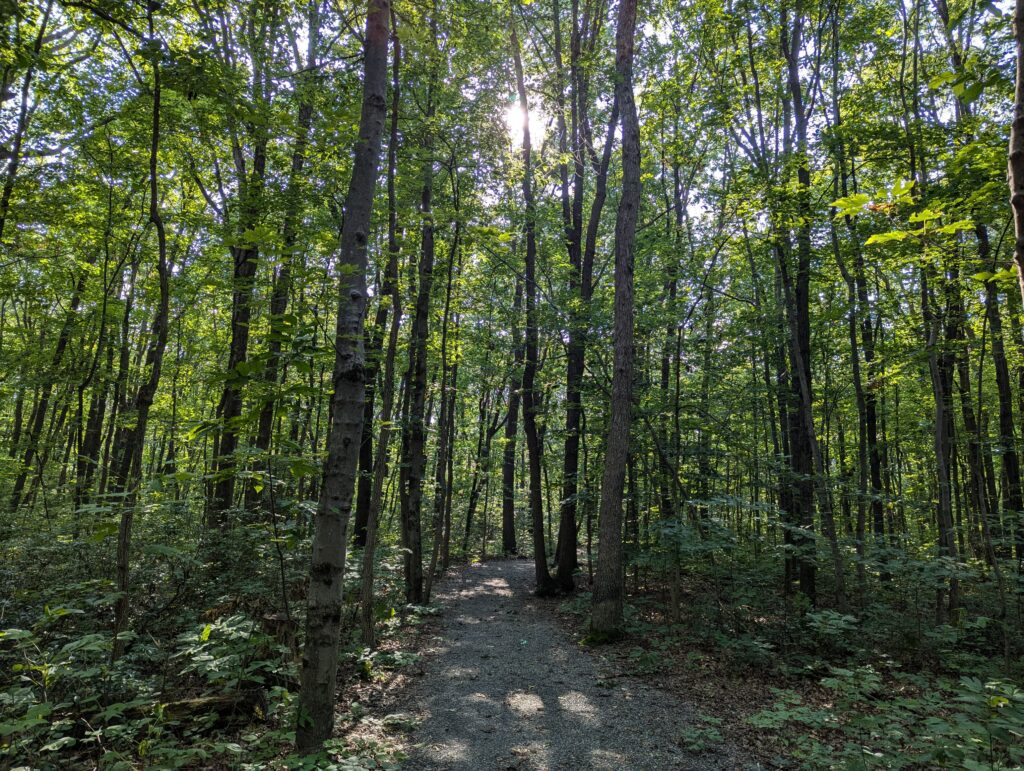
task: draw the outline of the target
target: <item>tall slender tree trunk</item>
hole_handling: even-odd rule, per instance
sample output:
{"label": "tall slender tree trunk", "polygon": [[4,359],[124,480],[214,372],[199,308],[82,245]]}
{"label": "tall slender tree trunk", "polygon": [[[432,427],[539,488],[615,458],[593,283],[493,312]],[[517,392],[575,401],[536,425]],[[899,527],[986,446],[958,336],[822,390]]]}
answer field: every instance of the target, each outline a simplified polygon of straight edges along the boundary
{"label": "tall slender tree trunk", "polygon": [[571,199],[568,165],[564,160],[560,165],[563,226],[570,265],[570,291],[579,301],[570,318],[567,351],[565,435],[563,461],[563,483],[556,557],[558,582],[562,590],[571,591],[574,587],[574,574],[578,565],[577,510],[582,394],[585,360],[586,298],[590,290],[582,285],[583,198],[585,165],[581,141],[580,114],[586,106],[580,104],[581,97],[579,85],[580,34],[578,0],[572,1],[572,27],[570,43],[569,89],[570,119],[567,126],[565,119],[565,80],[563,71],[560,8],[558,0],[553,1],[556,59],[559,76],[559,147],[562,158],[566,158],[571,144],[573,164]]}
{"label": "tall slender tree trunk", "polygon": [[631,421],[633,364],[633,267],[635,234],[640,205],[641,181],[640,129],[633,91],[634,40],[637,9],[636,0],[619,0],[616,39],[616,71],[615,92],[622,116],[622,191],[617,214],[615,232],[615,288],[613,342],[614,350],[610,418],[606,446],[599,518],[599,549],[593,596],[591,631],[597,637],[614,637],[620,633],[623,619],[623,591],[622,510]]}
{"label": "tall slender tree trunk", "polygon": [[[955,561],[958,557],[953,524],[952,481],[952,380],[950,356],[947,352],[940,351],[941,320],[934,305],[935,301],[928,274],[928,268],[921,267],[919,275],[922,313],[927,338],[926,344],[935,410],[933,441],[936,463],[938,494],[936,512],[936,520],[939,536],[939,555]],[[936,619],[938,623],[944,623],[949,613],[959,607],[959,588],[957,576],[951,575],[946,586],[936,589]]]}
{"label": "tall slender tree trunk", "polygon": [[1022,301],[1024,304],[1024,0],[1016,0],[1013,21],[1013,35],[1015,42],[1015,53],[1016,69],[1013,114],[1010,134],[1008,160],[1008,176],[1010,188],[1010,200],[1014,216],[1015,236],[1014,258]]}
{"label": "tall slender tree trunk", "polygon": [[[270,139],[267,126],[254,122],[250,128],[252,138],[251,149],[243,147],[238,137],[237,126],[230,134],[237,192],[238,215],[233,224],[234,243],[229,248],[232,264],[232,289],[229,348],[223,388],[216,412],[220,425],[214,448],[213,471],[208,501],[209,524],[224,529],[232,524],[225,513],[235,505],[235,485],[238,472],[236,454],[242,433],[243,390],[250,377],[248,358],[256,275],[260,254],[259,244],[251,239],[251,232],[262,220],[267,170],[267,155]],[[254,98],[262,97],[269,75],[263,53],[254,49],[251,53],[252,67],[252,89]],[[276,32],[273,20],[259,31],[263,45]],[[225,39],[222,44],[226,47],[230,44]]]}
{"label": "tall slender tree trunk", "polygon": [[390,0],[369,0],[364,41],[364,80],[359,135],[354,151],[353,170],[345,200],[345,215],[339,244],[339,298],[335,341],[336,355],[333,374],[332,417],[312,547],[305,641],[302,658],[296,745],[299,753],[308,754],[319,750],[333,729],[334,703],[342,610],[346,533],[356,481],[358,446],[362,426],[365,368],[363,344],[363,328],[366,299],[367,246],[387,104],[386,103]]}
{"label": "tall slender tree trunk", "polygon": [[[285,212],[282,227],[282,264],[273,284],[269,312],[269,332],[267,342],[267,358],[263,376],[264,383],[268,390],[260,409],[255,445],[256,449],[265,456],[271,447],[274,421],[279,399],[277,392],[282,380],[282,347],[295,330],[286,316],[292,285],[292,274],[299,257],[299,228],[302,210],[303,172],[314,113],[313,102],[315,83],[311,76],[316,66],[319,43],[320,14],[318,2],[310,2],[308,8],[307,45],[305,69],[297,80],[297,128],[292,147],[291,162],[285,196]],[[258,503],[258,494],[253,484],[246,488],[246,509],[253,509]],[[268,495],[273,479],[262,483]],[[270,471],[270,458],[263,458],[264,467]]]}
{"label": "tall slender tree trunk", "polygon": [[42,48],[47,36],[47,31],[54,0],[48,0],[44,10],[32,49],[32,58],[23,77],[17,118],[11,139],[7,166],[4,171],[3,184],[0,190],[0,239],[2,239],[19,168],[22,160],[22,149],[33,109],[31,104],[32,86]]}
{"label": "tall slender tree trunk", "polygon": [[[1018,561],[1024,561],[1024,529],[1019,521],[1024,512],[1024,492],[1022,486],[1020,462],[1017,450],[1013,390],[1005,348],[997,285],[990,280],[986,284],[985,311],[991,333],[992,357],[994,365],[999,403],[999,443],[1005,489],[1003,508],[1016,525],[1012,532]],[[991,260],[987,229],[978,224],[975,231],[978,237],[980,262],[984,265]]]}
{"label": "tall slender tree trunk", "polygon": [[[141,473],[141,461],[149,414],[161,377],[163,358],[169,331],[170,270],[168,265],[166,233],[159,205],[158,172],[158,153],[161,134],[161,86],[160,47],[155,47],[152,56],[153,87],[152,128],[149,162],[149,220],[156,229],[158,250],[159,300],[152,324],[145,362],[149,375],[138,388],[129,409],[135,420],[118,428],[114,446],[115,467],[112,491],[125,494],[119,504],[121,511],[117,544],[117,598],[114,611],[112,662],[123,653],[125,642],[121,633],[126,629],[129,606],[129,577],[131,537],[138,480]],[[147,14],[150,39],[154,37],[153,14],[156,4],[149,4]]]}
{"label": "tall slender tree trunk", "polygon": [[536,239],[536,207],[533,190],[532,165],[532,148],[529,121],[529,105],[525,84],[518,35],[513,21],[511,33],[513,58],[520,109],[523,117],[523,143],[522,147],[523,169],[522,187],[525,210],[524,226],[526,239],[525,272],[524,276],[526,316],[525,339],[525,355],[522,386],[523,421],[527,447],[529,470],[529,493],[536,582],[535,592],[539,597],[554,593],[556,586],[548,569],[545,542],[543,502],[542,459],[543,444],[537,428],[537,415],[541,406],[535,389],[538,360],[537,278],[536,273],[537,248]]}
{"label": "tall slender tree trunk", "polygon": [[[434,521],[431,557],[425,579],[424,600],[429,603],[436,570],[446,532],[444,515],[448,481],[447,476],[449,454],[452,450],[449,444],[451,426],[454,421],[454,394],[457,387],[455,380],[457,373],[456,365],[449,360],[449,331],[453,286],[460,249],[461,222],[457,218],[448,263],[447,279],[441,329],[441,382],[439,398],[440,406],[437,428],[438,439],[435,468],[434,500],[432,510]],[[459,210],[456,204],[456,218]],[[458,322],[456,314],[456,327]]]}
{"label": "tall slender tree trunk", "polygon": [[[423,567],[421,518],[424,474],[426,465],[426,436],[427,348],[429,329],[429,312],[435,254],[435,232],[432,209],[434,174],[434,148],[435,142],[433,122],[436,108],[434,101],[435,75],[431,75],[427,87],[425,112],[426,134],[422,142],[424,161],[420,208],[422,220],[417,296],[411,334],[409,357],[407,408],[403,429],[400,495],[403,555],[407,598],[409,603],[423,603]],[[437,39],[438,21],[436,3],[430,21],[432,41]]]}
{"label": "tall slender tree trunk", "polygon": [[386,273],[394,277],[389,298],[392,308],[381,390],[382,394],[381,425],[373,467],[373,482],[366,519],[363,549],[360,595],[360,616],[361,638],[364,645],[372,648],[375,644],[374,609],[373,595],[375,554],[392,431],[392,419],[394,400],[395,363],[402,311],[398,271],[400,244],[398,239],[396,183],[399,136],[401,46],[394,9],[390,7],[392,53],[392,84],[387,183],[388,209],[388,262]]}
{"label": "tall slender tree trunk", "polygon": [[515,283],[512,326],[513,358],[508,387],[509,392],[507,416],[505,422],[502,467],[502,553],[507,556],[517,554],[518,550],[517,546],[515,520],[515,480],[516,456],[522,381],[522,367],[525,349],[521,342],[518,324],[522,306],[523,287],[521,279],[517,275]]}

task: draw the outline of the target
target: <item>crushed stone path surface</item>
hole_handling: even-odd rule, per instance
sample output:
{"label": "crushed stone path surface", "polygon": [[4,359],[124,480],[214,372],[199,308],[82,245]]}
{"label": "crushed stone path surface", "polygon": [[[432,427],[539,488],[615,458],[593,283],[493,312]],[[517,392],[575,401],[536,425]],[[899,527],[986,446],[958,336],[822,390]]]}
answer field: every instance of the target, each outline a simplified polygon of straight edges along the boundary
{"label": "crushed stone path surface", "polygon": [[643,682],[612,676],[599,659],[563,632],[543,602],[532,596],[533,564],[523,559],[478,564],[446,579],[437,589],[444,611],[435,637],[427,639],[422,677],[414,678],[400,697],[404,709],[422,720],[409,738],[412,745],[405,769],[517,770],[522,769],[749,769],[735,749],[722,746],[697,754],[685,751],[681,738],[687,728],[700,727],[693,705]]}

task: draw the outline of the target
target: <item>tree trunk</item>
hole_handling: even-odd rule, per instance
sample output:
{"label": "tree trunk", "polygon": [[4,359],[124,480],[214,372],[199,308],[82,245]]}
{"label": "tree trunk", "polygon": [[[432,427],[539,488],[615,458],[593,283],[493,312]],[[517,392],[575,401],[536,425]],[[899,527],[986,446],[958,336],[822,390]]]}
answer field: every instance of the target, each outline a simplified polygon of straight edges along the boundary
{"label": "tree trunk", "polygon": [[[434,171],[434,151],[433,118],[435,113],[434,94],[435,83],[432,76],[427,88],[425,113],[426,135],[421,145],[425,156],[420,206],[422,220],[417,297],[409,347],[408,404],[403,430],[400,493],[403,557],[407,599],[409,603],[423,604],[423,569],[421,520],[423,479],[426,465],[426,449],[425,403],[427,387],[427,348],[429,329],[429,314],[435,253],[434,228],[432,206]],[[431,18],[432,39],[436,39],[437,21],[435,12]]]}
{"label": "tree trunk", "polygon": [[345,215],[339,246],[339,300],[335,340],[336,354],[333,375],[332,418],[312,546],[305,640],[302,659],[296,745],[302,755],[318,751],[333,730],[334,702],[343,595],[346,532],[354,492],[365,383],[363,324],[366,301],[367,246],[386,110],[390,0],[369,0],[364,45],[364,83],[359,136],[354,152],[353,170],[345,201]]}
{"label": "tree trunk", "polygon": [[1013,21],[1013,36],[1015,41],[1016,65],[1013,116],[1010,133],[1008,163],[1008,174],[1015,229],[1015,239],[1014,258],[1022,301],[1024,303],[1024,0],[1016,0]]}
{"label": "tree trunk", "polygon": [[505,422],[502,471],[502,553],[506,556],[517,554],[515,519],[515,483],[516,451],[522,380],[521,370],[524,356],[524,348],[520,341],[518,323],[522,305],[522,282],[517,275],[516,279],[513,304],[512,337],[514,347],[512,368],[508,385],[509,393],[507,416]]}
{"label": "tree trunk", "polygon": [[[271,446],[274,419],[279,398],[277,392],[282,380],[282,346],[294,334],[294,326],[286,317],[292,285],[292,272],[300,251],[298,233],[302,208],[303,171],[314,112],[312,100],[315,84],[310,76],[316,66],[319,43],[320,14],[318,3],[310,3],[307,33],[308,38],[305,69],[296,84],[299,101],[297,111],[297,129],[292,148],[291,161],[285,197],[285,210],[282,232],[283,255],[281,268],[273,284],[269,312],[269,331],[267,343],[267,359],[262,379],[269,392],[264,397],[259,416],[255,447],[264,457],[262,461],[266,470],[271,471],[270,458],[266,456]],[[250,484],[246,490],[246,509],[252,509],[257,505],[258,497],[255,486]],[[268,495],[274,480],[265,480],[263,486]]]}
{"label": "tree trunk", "polygon": [[401,320],[401,298],[398,280],[398,266],[400,247],[398,239],[396,182],[399,139],[400,85],[401,47],[394,9],[390,8],[392,52],[392,94],[388,156],[387,190],[388,198],[388,265],[385,271],[394,277],[390,297],[392,310],[382,385],[381,429],[378,438],[373,469],[373,482],[366,520],[365,540],[363,546],[360,599],[361,638],[364,645],[373,648],[375,643],[373,589],[375,552],[392,430],[392,419],[394,400],[395,361]]}
{"label": "tree trunk", "polygon": [[[26,70],[22,83],[18,113],[13,135],[10,140],[7,169],[5,169],[3,185],[0,191],[0,240],[3,235],[18,171],[22,158],[22,146],[27,132],[31,114],[34,109],[31,105],[32,85],[43,44],[46,39],[46,33],[53,5],[53,0],[48,0],[44,10],[32,49],[32,59]],[[12,10],[17,10],[16,4]]]}
{"label": "tree trunk", "polygon": [[591,629],[595,637],[614,637],[620,633],[623,617],[622,508],[631,419],[633,363],[633,269],[635,233],[640,205],[641,184],[640,171],[640,130],[633,90],[633,56],[637,7],[636,0],[620,0],[616,36],[616,96],[622,115],[622,191],[617,214],[615,232],[615,286],[613,338],[614,354],[609,428],[607,437],[599,519],[599,554],[593,594]]}
{"label": "tree trunk", "polygon": [[[460,247],[461,223],[456,219],[453,241],[449,256],[444,307],[442,317],[441,340],[441,363],[440,411],[437,426],[438,441],[435,468],[435,480],[433,510],[434,523],[431,556],[425,579],[424,601],[429,602],[438,561],[445,534],[444,510],[447,497],[447,485],[451,482],[447,478],[449,454],[452,449],[449,444],[451,425],[454,421],[454,396],[457,385],[454,378],[458,370],[449,362],[448,347],[449,329],[453,284]],[[458,326],[457,314],[454,322]],[[456,205],[456,218],[459,211]]]}
{"label": "tree trunk", "polygon": [[[150,197],[149,202],[149,220],[155,227],[158,243],[159,300],[152,324],[145,363],[150,375],[138,388],[129,408],[135,419],[118,429],[114,445],[115,467],[112,492],[123,493],[117,545],[117,598],[114,610],[113,646],[111,660],[115,662],[123,652],[125,643],[120,634],[126,629],[129,604],[129,576],[131,535],[136,497],[136,486],[141,470],[142,453],[150,407],[153,403],[161,376],[163,356],[168,338],[169,314],[169,271],[165,229],[160,211],[157,168],[161,126],[161,87],[160,50],[157,46],[152,56],[153,86],[152,129],[149,162]],[[153,11],[156,5],[150,4],[147,14],[150,38],[154,35]]]}
{"label": "tree trunk", "polygon": [[[1003,508],[1011,522],[1016,524],[1012,532],[1018,561],[1024,561],[1024,535],[1020,522],[1024,507],[1019,456],[1017,452],[1016,431],[1014,419],[1013,388],[1005,350],[997,286],[994,281],[987,281],[986,286],[985,311],[991,331],[993,360],[999,401],[999,442],[1005,488]],[[983,265],[989,261],[990,248],[987,230],[979,224],[975,229],[979,239],[979,258]]]}
{"label": "tree trunk", "polygon": [[538,339],[536,263],[537,255],[536,232],[536,207],[533,191],[532,166],[532,149],[529,122],[529,106],[525,84],[518,36],[513,22],[511,33],[513,58],[520,109],[523,117],[523,134],[522,157],[524,166],[522,184],[525,212],[526,255],[524,276],[526,315],[525,340],[525,354],[522,389],[524,430],[527,446],[529,469],[529,500],[531,516],[536,583],[535,592],[538,596],[547,596],[555,591],[555,583],[548,571],[544,527],[542,464],[542,444],[536,421],[540,406],[535,389],[538,364]]}

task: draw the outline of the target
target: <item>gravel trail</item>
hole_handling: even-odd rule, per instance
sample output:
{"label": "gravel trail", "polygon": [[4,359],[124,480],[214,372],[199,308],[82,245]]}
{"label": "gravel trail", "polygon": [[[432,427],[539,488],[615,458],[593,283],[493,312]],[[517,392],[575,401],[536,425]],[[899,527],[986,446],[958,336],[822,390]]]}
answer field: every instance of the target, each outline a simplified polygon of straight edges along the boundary
{"label": "gravel trail", "polygon": [[438,598],[446,607],[438,630],[425,651],[424,676],[409,684],[401,698],[405,710],[423,719],[410,738],[413,745],[404,769],[503,769],[725,769],[745,767],[734,749],[720,746],[699,755],[685,751],[679,739],[687,727],[699,727],[694,708],[675,696],[635,680],[611,676],[599,659],[565,635],[543,603],[532,596],[533,564],[526,560],[509,560],[479,564],[447,579],[438,588]]}

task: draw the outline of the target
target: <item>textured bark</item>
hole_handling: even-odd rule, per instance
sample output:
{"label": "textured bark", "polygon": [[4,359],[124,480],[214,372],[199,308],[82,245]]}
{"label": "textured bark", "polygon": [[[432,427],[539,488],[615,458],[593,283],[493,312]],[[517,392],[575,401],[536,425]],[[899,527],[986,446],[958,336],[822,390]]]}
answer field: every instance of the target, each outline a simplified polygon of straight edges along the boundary
{"label": "textured bark", "polygon": [[633,57],[637,7],[636,0],[620,0],[616,36],[616,98],[622,114],[622,191],[617,214],[615,232],[615,288],[613,342],[614,350],[610,418],[606,447],[599,516],[599,549],[593,596],[591,630],[597,636],[617,636],[620,632],[623,619],[622,509],[631,420],[633,363],[633,254],[641,191],[640,166],[640,129],[633,91]]}
{"label": "textured bark", "polygon": [[319,750],[332,731],[343,594],[346,533],[354,490],[365,386],[363,327],[366,299],[367,246],[386,111],[387,67],[390,6],[389,0],[369,0],[364,45],[364,80],[359,135],[354,151],[353,170],[345,200],[345,216],[339,246],[339,297],[335,340],[336,354],[333,375],[332,413],[325,465],[313,539],[296,737],[297,751],[306,754]]}
{"label": "textured bark", "polygon": [[[803,42],[803,19],[802,8],[799,2],[793,12],[792,24],[787,24],[784,12],[781,40],[787,64],[787,83],[796,138],[795,159],[797,166],[796,206],[802,222],[796,233],[796,269],[791,281],[788,275],[788,258],[781,260],[783,285],[789,329],[789,349],[793,408],[790,415],[790,453],[795,492],[793,500],[796,524],[807,533],[814,531],[814,466],[810,439],[814,430],[811,408],[811,368],[809,304],[811,248],[810,175],[807,136],[807,117],[800,74],[800,58]],[[799,562],[799,581],[801,590],[812,602],[816,602],[816,571],[813,538],[808,538]]]}
{"label": "textured bark", "polygon": [[[353,543],[357,547],[365,547],[367,542],[367,530],[373,495],[373,481],[376,462],[373,446],[373,430],[377,383],[385,330],[391,312],[398,318],[402,308],[390,299],[397,296],[398,264],[397,206],[395,184],[397,174],[398,120],[401,94],[399,81],[401,46],[394,31],[395,19],[392,15],[394,53],[392,85],[392,100],[388,154],[388,189],[389,211],[388,239],[389,259],[385,269],[379,302],[372,327],[367,332],[366,397],[364,405],[364,421],[361,439]],[[384,384],[385,388],[393,388],[392,384]]]}
{"label": "textured bark", "polygon": [[576,519],[582,406],[581,395],[585,363],[586,296],[589,289],[582,286],[582,214],[585,170],[579,123],[580,104],[579,79],[580,34],[578,16],[578,0],[573,0],[570,57],[569,99],[571,106],[569,123],[565,119],[565,95],[566,89],[562,51],[561,16],[558,0],[552,3],[555,34],[555,56],[558,75],[558,120],[560,157],[565,160],[571,143],[573,163],[572,196],[570,191],[568,162],[559,163],[563,226],[570,267],[569,289],[573,297],[580,300],[570,316],[567,349],[565,434],[563,460],[563,483],[556,557],[558,584],[567,591],[574,589],[578,545]]}

